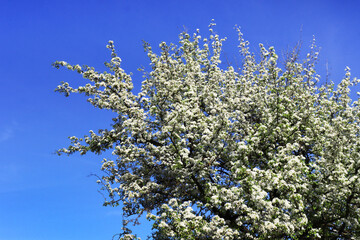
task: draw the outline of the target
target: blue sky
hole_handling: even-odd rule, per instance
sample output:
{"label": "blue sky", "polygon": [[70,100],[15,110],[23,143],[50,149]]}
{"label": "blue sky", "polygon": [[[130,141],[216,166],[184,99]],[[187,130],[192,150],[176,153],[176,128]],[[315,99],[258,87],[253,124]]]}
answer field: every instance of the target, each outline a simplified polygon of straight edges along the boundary
{"label": "blue sky", "polygon": [[[337,83],[341,80],[346,66],[351,67],[353,76],[360,76],[360,28],[359,4],[356,0],[298,1],[240,0],[218,1],[172,0],[164,1],[126,0],[48,1],[0,0],[0,82],[2,91],[0,98],[0,240],[66,240],[85,239],[89,240],[108,239],[120,231],[122,218],[120,208],[103,207],[95,177],[87,177],[90,173],[100,174],[101,156],[58,156],[54,154],[55,150],[69,144],[67,136],[82,136],[92,129],[107,128],[111,122],[112,113],[95,109],[85,101],[84,97],[75,95],[65,98],[53,91],[61,81],[69,81],[75,85],[84,83],[83,79],[73,72],[55,69],[50,65],[57,60],[64,60],[74,64],[86,64],[105,71],[103,63],[109,59],[110,53],[105,47],[109,39],[113,40],[119,55],[123,60],[123,69],[134,74],[135,91],[139,89],[142,79],[136,68],[149,65],[142,47],[142,39],[156,46],[162,41],[177,42],[178,34],[186,28],[190,33],[198,27],[203,35],[207,35],[207,26],[213,18],[217,24],[216,31],[222,36],[228,36],[223,52],[231,59],[237,56],[235,24],[240,25],[245,38],[250,41],[252,50],[256,51],[259,42],[269,46],[274,46],[278,53],[294,45],[302,37],[304,54],[307,50],[314,34],[321,51],[318,67],[320,74],[325,74],[325,63],[328,62],[331,80]],[[139,236],[144,238],[151,228],[146,222],[139,229]]]}

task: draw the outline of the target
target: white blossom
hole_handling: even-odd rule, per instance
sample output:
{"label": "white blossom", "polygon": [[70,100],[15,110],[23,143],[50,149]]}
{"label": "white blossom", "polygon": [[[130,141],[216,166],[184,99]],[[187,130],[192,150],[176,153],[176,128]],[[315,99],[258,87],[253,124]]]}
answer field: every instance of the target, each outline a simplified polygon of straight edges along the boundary
{"label": "white blossom", "polygon": [[132,76],[121,69],[121,60],[116,54],[112,40],[107,46],[111,52],[111,60],[105,64],[109,71],[100,73],[87,66],[72,65],[63,61],[55,62],[54,67],[63,66],[82,75],[87,81],[84,85],[74,89],[66,81],[56,88],[67,97],[72,93],[84,93],[88,98],[88,102],[97,108],[112,110],[116,115],[109,130],[90,131],[84,138],[70,137],[71,146],[59,150],[59,154],[85,153],[89,151],[99,154],[108,150],[112,151],[113,159],[103,159],[101,169],[105,174],[97,181],[110,196],[103,205],[122,206],[125,218],[121,239],[136,239],[136,234],[132,234],[127,223],[146,213],[147,218],[153,222],[152,238],[158,239],[360,239],[360,151],[360,101],[350,99],[350,90],[359,80],[351,80],[350,68],[346,67],[343,80],[337,85],[333,83],[321,84],[314,65],[318,57],[315,44],[311,46],[310,52],[302,62],[292,54],[283,65],[278,63],[279,57],[272,46],[267,49],[260,43],[260,57],[250,53],[249,45],[238,28],[239,50],[244,62],[239,69],[231,66],[224,68],[220,57],[224,40],[216,34],[213,21],[210,25],[210,37],[201,38],[198,30],[192,36],[188,33],[180,33],[178,46],[163,42],[159,45],[160,53],[156,53],[148,43],[143,44],[152,68],[147,72],[143,70],[144,79],[140,93],[134,93]]}

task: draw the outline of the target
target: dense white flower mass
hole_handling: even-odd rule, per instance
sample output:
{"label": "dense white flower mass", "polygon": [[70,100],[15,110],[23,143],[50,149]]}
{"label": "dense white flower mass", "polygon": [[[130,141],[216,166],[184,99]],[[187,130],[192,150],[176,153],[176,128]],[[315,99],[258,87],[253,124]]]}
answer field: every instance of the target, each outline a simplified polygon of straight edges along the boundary
{"label": "dense white flower mass", "polygon": [[337,85],[330,83],[321,84],[314,68],[318,54],[314,45],[304,61],[299,61],[296,54],[290,55],[282,68],[273,47],[267,49],[260,43],[260,54],[258,58],[249,52],[249,43],[243,39],[239,30],[239,49],[244,61],[239,69],[229,66],[225,69],[221,68],[220,56],[223,40],[213,31],[211,23],[209,38],[202,38],[197,30],[191,37],[188,33],[180,34],[179,46],[160,43],[161,54],[156,54],[148,43],[144,45],[152,67],[151,72],[145,72],[141,90],[138,94],[133,93],[132,77],[121,68],[121,59],[116,55],[112,40],[107,47],[112,51],[111,61],[106,64],[110,72],[100,73],[87,66],[71,65],[63,61],[54,63],[54,67],[64,66],[81,74],[89,83],[73,89],[66,81],[56,89],[67,96],[71,93],[84,93],[91,104],[98,108],[111,110],[116,113],[111,129],[92,132],[83,138],[71,137],[72,145],[58,151],[62,154],[112,151],[114,159],[104,159],[102,165],[104,174],[99,181],[111,197],[104,204],[114,206],[121,205],[126,219],[120,239],[136,239],[126,223],[144,213],[153,223],[152,238],[159,239],[360,239],[360,182],[359,178],[360,160],[360,110],[358,101],[352,101],[349,95],[351,86],[358,82],[350,77],[350,69],[346,67],[344,79]]}

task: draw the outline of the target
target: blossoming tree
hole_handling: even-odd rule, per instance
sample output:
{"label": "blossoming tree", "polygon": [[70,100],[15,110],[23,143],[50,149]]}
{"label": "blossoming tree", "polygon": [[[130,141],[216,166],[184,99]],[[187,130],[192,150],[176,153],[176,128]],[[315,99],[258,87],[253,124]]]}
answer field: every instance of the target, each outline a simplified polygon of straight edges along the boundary
{"label": "blossoming tree", "polygon": [[[64,66],[79,73],[89,82],[85,85],[74,88],[64,81],[56,90],[67,96],[71,93],[84,93],[92,105],[101,109],[111,109],[116,115],[110,129],[93,132],[82,138],[70,137],[72,144],[67,148],[59,150],[59,154],[112,151],[113,159],[104,159],[102,163],[103,174],[98,181],[109,194],[104,205],[121,206],[125,217],[129,220],[144,213],[154,222],[151,236],[156,239],[358,239],[360,235],[360,183],[359,179],[360,159],[360,110],[358,101],[352,101],[349,95],[350,87],[357,82],[351,79],[348,67],[340,84],[320,84],[314,66],[318,55],[314,45],[304,61],[298,61],[293,55],[281,68],[274,48],[267,49],[260,43],[260,57],[255,57],[249,50],[248,43],[239,31],[239,49],[244,61],[240,69],[222,68],[220,57],[223,40],[215,33],[211,24],[209,38],[202,38],[197,30],[192,36],[187,33],[180,34],[178,46],[160,43],[160,54],[156,54],[148,43],[144,45],[153,70],[144,73],[141,91],[135,95],[131,76],[120,67],[121,59],[116,55],[112,40],[107,47],[111,50],[111,61],[106,64],[110,72],[99,73],[87,66],[71,65],[62,61],[54,63],[54,67]],[[120,239],[135,239],[126,220]]]}

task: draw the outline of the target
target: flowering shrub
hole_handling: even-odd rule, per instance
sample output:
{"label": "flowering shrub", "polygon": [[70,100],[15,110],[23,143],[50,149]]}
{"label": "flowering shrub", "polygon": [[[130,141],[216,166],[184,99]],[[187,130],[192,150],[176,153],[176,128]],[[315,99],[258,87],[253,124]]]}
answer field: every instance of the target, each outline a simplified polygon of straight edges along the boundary
{"label": "flowering shrub", "polygon": [[[98,108],[111,110],[116,113],[111,129],[92,132],[83,138],[71,137],[72,145],[58,152],[69,154],[77,152],[84,155],[89,151],[99,153],[111,149],[114,159],[104,159],[102,166],[104,174],[98,181],[110,195],[104,204],[115,206],[121,204],[125,217],[129,220],[144,213],[153,221],[153,239],[358,239],[360,235],[360,184],[359,180],[360,158],[360,110],[358,101],[352,101],[349,95],[351,86],[357,82],[351,79],[348,67],[340,84],[320,84],[314,66],[318,55],[314,45],[304,61],[298,61],[294,55],[281,68],[274,48],[266,49],[261,43],[259,61],[249,52],[248,43],[239,31],[239,48],[244,62],[239,70],[230,66],[222,70],[220,56],[223,40],[213,30],[210,24],[210,38],[202,38],[198,31],[191,36],[187,33],[180,34],[179,46],[169,45],[164,42],[160,44],[161,54],[156,54],[148,43],[144,46],[151,63],[152,70],[144,73],[141,91],[136,95],[133,91],[132,77],[120,67],[121,59],[116,55],[112,40],[108,46],[112,54],[111,61],[105,64],[111,72],[100,73],[87,66],[71,65],[62,61],[54,63],[55,67],[63,66],[80,74],[90,82],[75,89],[65,82],[56,89],[67,96],[71,93],[84,93],[92,105]],[[135,239],[125,221],[122,239]]]}

